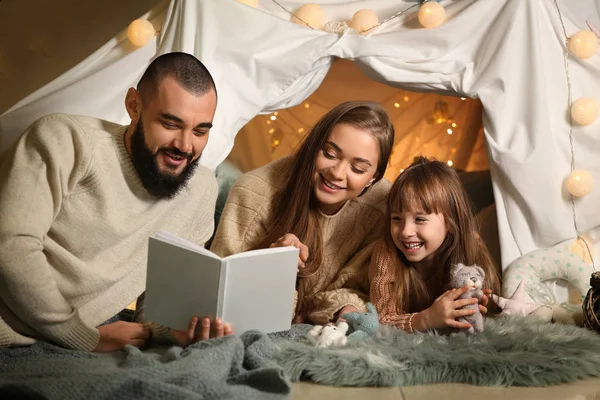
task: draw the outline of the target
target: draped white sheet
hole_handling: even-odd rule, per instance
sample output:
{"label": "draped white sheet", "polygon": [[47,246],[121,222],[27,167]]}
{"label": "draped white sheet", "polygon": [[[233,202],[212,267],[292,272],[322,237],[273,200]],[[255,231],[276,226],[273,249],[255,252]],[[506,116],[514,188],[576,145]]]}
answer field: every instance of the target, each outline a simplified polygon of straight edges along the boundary
{"label": "draped white sheet", "polygon": [[[484,107],[484,126],[495,193],[504,266],[522,254],[540,247],[547,247],[575,237],[569,200],[562,184],[570,169],[567,87],[563,61],[564,39],[556,7],[552,0],[479,0],[441,1],[447,12],[447,22],[434,30],[420,29],[413,11],[389,22],[365,37],[350,32],[341,36],[290,23],[288,15],[270,0],[261,0],[261,9],[253,9],[233,0],[173,0],[166,9],[159,7],[151,13],[155,24],[162,27],[159,38],[141,49],[133,50],[122,33],[70,71],[18,103],[0,118],[0,149],[4,149],[37,117],[57,111],[95,116],[127,124],[123,101],[127,88],[135,84],[152,56],[171,51],[186,51],[197,55],[214,74],[219,93],[219,104],[211,138],[201,160],[213,169],[229,154],[237,131],[257,113],[273,111],[298,104],[319,86],[335,56],[352,59],[363,72],[373,79],[405,89],[458,94],[481,99]],[[600,178],[600,138],[599,121],[587,127],[576,127],[573,136],[577,167],[589,170],[598,182]],[[331,20],[348,19],[359,8],[372,8],[382,19],[414,3],[396,0],[365,1],[319,0]],[[573,98],[600,94],[600,60],[597,54],[587,60],[570,59]],[[585,28],[586,19],[599,26],[598,0],[559,0],[568,35]],[[577,202],[578,221],[581,233],[600,227],[600,192],[596,183],[594,192]],[[307,1],[279,0],[286,8],[293,9]]]}

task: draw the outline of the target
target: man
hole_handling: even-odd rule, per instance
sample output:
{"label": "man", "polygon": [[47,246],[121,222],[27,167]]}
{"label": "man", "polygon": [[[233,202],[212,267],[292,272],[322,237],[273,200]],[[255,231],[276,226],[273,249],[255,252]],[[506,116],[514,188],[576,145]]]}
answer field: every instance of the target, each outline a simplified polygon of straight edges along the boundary
{"label": "man", "polygon": [[[26,345],[38,340],[46,340],[68,348],[98,351],[121,350],[127,343],[142,348],[151,334],[147,325],[119,320],[114,317],[144,291],[148,236],[162,229],[201,244],[211,237],[216,199],[218,191],[214,173],[197,163],[207,143],[217,103],[215,84],[208,70],[193,56],[183,53],[169,53],[156,58],[147,68],[136,89],[130,87],[124,103],[132,123],[126,127],[93,118],[53,114],[35,121],[0,161],[0,333],[0,346]],[[193,318],[188,332],[171,332],[179,344],[186,345],[192,341],[209,337],[210,321],[205,319],[199,336],[194,334],[198,318]],[[221,336],[231,331],[220,320],[212,335]]]}

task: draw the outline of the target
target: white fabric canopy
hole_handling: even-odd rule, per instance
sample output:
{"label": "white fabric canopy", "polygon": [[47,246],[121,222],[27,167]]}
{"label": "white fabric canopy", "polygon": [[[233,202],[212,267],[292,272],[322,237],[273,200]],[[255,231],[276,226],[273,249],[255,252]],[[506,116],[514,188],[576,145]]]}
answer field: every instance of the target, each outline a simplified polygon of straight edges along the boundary
{"label": "white fabric canopy", "polygon": [[[442,1],[447,13],[447,22],[434,30],[420,29],[414,11],[388,22],[364,37],[352,32],[340,36],[291,23],[287,14],[271,0],[261,0],[260,9],[253,9],[234,0],[173,0],[166,9],[159,7],[151,13],[156,27],[162,25],[159,39],[135,51],[121,34],[73,69],[23,100],[0,117],[0,145],[3,150],[35,119],[45,114],[57,111],[95,116],[127,124],[123,101],[128,86],[134,86],[153,55],[174,51],[184,51],[197,55],[214,74],[219,93],[219,104],[209,144],[202,158],[204,165],[214,168],[228,156],[236,134],[255,114],[271,112],[299,104],[318,88],[335,57],[350,59],[368,76],[389,85],[411,90],[455,94],[481,99],[484,109],[484,126],[495,193],[504,266],[522,254],[540,247],[547,247],[575,237],[569,198],[565,195],[563,183],[570,170],[567,87],[563,57],[565,40],[554,2],[550,0],[480,0]],[[330,20],[349,19],[357,9],[372,8],[381,20],[414,3],[396,0],[365,1],[319,0]],[[600,181],[598,121],[587,127],[575,127],[573,138],[577,167],[586,169]],[[597,54],[586,60],[570,59],[573,97],[594,96],[600,92],[600,60]],[[586,19],[599,26],[598,0],[559,0],[568,35],[584,29]],[[596,186],[591,194],[577,201],[578,222],[581,233],[600,227],[600,192]],[[279,0],[287,9],[294,9],[307,1]]]}

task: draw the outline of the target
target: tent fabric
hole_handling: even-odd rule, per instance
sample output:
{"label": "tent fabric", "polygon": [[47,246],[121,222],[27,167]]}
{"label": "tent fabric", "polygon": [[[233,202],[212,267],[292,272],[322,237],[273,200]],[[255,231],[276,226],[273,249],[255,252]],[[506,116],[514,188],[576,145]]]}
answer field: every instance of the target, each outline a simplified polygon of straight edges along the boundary
{"label": "tent fabric", "polygon": [[402,170],[406,168],[416,156],[423,155],[447,162],[455,168],[471,171],[488,169],[481,118],[481,102],[472,99],[413,92],[389,86],[366,77],[351,60],[335,59],[320,87],[299,105],[269,114],[256,116],[241,129],[236,136],[234,146],[228,158],[244,171],[252,170],[292,153],[307,134],[312,126],[328,111],[342,102],[352,100],[371,100],[383,105],[395,126],[395,143],[385,176],[393,182]]}
{"label": "tent fabric", "polygon": [[[555,2],[548,0],[482,0],[440,1],[446,9],[447,21],[436,29],[420,29],[414,11],[392,20],[363,37],[351,31],[340,36],[291,23],[288,14],[271,0],[261,0],[259,10],[233,0],[173,0],[166,7],[153,10],[153,22],[161,28],[160,35],[145,47],[134,50],[121,34],[73,69],[17,104],[0,118],[1,149],[7,148],[28,124],[44,114],[58,111],[90,115],[127,124],[122,102],[127,88],[135,84],[148,62],[154,55],[172,51],[190,52],[199,57],[215,75],[220,100],[210,141],[201,161],[214,170],[231,151],[236,133],[257,114],[271,112],[299,104],[319,87],[335,57],[350,59],[368,76],[380,82],[404,89],[480,98],[484,109],[483,123],[495,196],[503,263],[507,264],[524,253],[575,238],[570,200],[565,194],[563,182],[570,169],[567,81],[564,67],[565,40]],[[330,21],[348,19],[359,8],[371,8],[383,19],[415,3],[395,0],[365,1],[319,0]],[[598,126],[598,121],[588,127],[574,127],[573,142],[576,167],[586,169],[599,181],[600,166]],[[570,78],[574,99],[599,93],[600,61],[596,54],[587,60],[570,59]],[[598,0],[558,0],[568,36],[585,28],[586,19],[599,26]],[[600,226],[600,191],[594,190],[591,194],[576,201],[580,232],[592,231]],[[307,2],[295,0],[279,0],[284,7],[292,10]]]}

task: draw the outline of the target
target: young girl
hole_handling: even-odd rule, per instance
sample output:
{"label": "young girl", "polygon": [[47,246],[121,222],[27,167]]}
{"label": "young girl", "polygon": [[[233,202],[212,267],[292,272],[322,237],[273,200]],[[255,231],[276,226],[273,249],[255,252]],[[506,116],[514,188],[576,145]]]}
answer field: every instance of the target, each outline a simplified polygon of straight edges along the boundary
{"label": "young girl", "polygon": [[293,321],[322,324],[336,320],[343,312],[366,311],[365,303],[369,288],[367,272],[373,246],[382,233],[387,195],[391,184],[383,178],[394,140],[393,126],[385,110],[376,103],[367,101],[352,101],[338,105],[319,120],[294,154],[243,175],[235,184],[229,194],[211,249],[214,253],[224,256],[253,249],[293,245],[300,249],[299,268],[297,286],[297,304]]}
{"label": "young girl", "polygon": [[468,329],[470,324],[456,322],[457,317],[473,314],[476,310],[460,310],[464,305],[477,303],[476,299],[456,300],[460,295],[466,292],[467,288],[445,291],[451,267],[459,262],[468,265],[476,264],[482,267],[487,275],[483,286],[494,291],[499,291],[499,276],[485,245],[479,236],[469,200],[457,173],[444,163],[419,157],[397,178],[389,193],[384,238],[375,245],[369,271],[371,301],[376,306],[381,323],[392,325],[409,332],[450,327]]}

